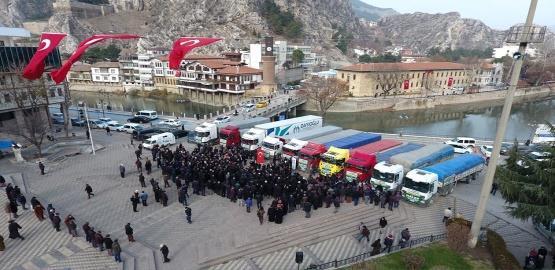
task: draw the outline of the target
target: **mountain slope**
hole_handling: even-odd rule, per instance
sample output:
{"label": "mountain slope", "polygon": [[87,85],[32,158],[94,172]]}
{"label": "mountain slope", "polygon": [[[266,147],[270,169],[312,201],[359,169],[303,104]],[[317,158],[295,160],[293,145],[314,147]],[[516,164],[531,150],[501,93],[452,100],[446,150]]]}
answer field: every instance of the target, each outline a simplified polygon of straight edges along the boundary
{"label": "mountain slope", "polygon": [[360,0],[351,0],[351,3],[353,10],[358,17],[363,18],[370,21],[377,21],[383,17],[400,14],[393,9],[389,8],[382,8],[370,5]]}

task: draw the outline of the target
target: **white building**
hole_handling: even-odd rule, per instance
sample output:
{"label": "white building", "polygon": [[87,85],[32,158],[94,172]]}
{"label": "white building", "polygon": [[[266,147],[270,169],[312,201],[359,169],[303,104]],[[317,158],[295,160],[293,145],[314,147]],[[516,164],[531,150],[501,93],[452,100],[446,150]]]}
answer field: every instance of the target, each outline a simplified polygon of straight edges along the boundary
{"label": "white building", "polygon": [[[501,58],[505,56],[508,56],[512,57],[514,53],[518,52],[519,46],[517,45],[512,45],[504,44],[502,47],[493,49],[493,53],[492,57],[495,58]],[[528,47],[526,49],[526,54],[527,54],[532,57],[535,57],[537,53],[537,49]]]}
{"label": "white building", "polygon": [[[295,67],[292,58],[293,52],[298,49],[302,51],[304,55],[304,60],[297,64],[304,69],[308,73],[312,72],[313,67],[321,63],[322,59],[318,54],[312,52],[312,46],[296,45],[288,44],[287,41],[274,41],[273,53],[276,58],[276,72],[286,69],[286,65],[290,68]],[[250,50],[247,55],[242,56],[241,61],[245,63],[250,67],[260,69],[261,58],[262,54],[262,44],[250,44]]]}
{"label": "white building", "polygon": [[93,64],[91,70],[92,81],[102,83],[115,83],[120,84],[120,70],[118,62],[98,62]]}
{"label": "white building", "polygon": [[474,83],[479,86],[494,86],[502,83],[503,69],[503,64],[501,63],[489,64],[491,63],[483,63],[480,70],[479,70],[477,75],[474,79]]}
{"label": "white building", "polygon": [[311,73],[312,76],[315,77],[323,78],[327,79],[336,78],[337,74],[337,71],[333,69],[330,69],[326,71],[323,71]]}
{"label": "white building", "polygon": [[25,29],[23,28],[22,28],[0,27],[0,46],[16,46],[17,40],[17,39],[22,38],[27,38],[31,37],[31,33]]}

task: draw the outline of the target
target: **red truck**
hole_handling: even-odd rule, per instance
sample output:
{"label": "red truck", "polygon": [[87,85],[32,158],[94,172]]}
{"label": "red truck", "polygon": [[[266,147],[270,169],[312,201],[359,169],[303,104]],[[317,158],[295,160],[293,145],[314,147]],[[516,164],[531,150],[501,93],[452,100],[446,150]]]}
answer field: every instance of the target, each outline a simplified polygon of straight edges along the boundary
{"label": "red truck", "polygon": [[231,147],[240,146],[241,138],[239,127],[234,126],[230,125],[228,125],[223,128],[220,129],[219,134],[220,144],[223,145],[227,147]]}
{"label": "red truck", "polygon": [[326,148],[325,145],[316,143],[308,142],[308,144],[303,147],[299,152],[299,157],[298,166],[300,170],[310,172],[313,168],[318,168],[320,161],[320,155],[326,152]]}
{"label": "red truck", "polygon": [[350,158],[346,161],[345,166],[345,179],[350,182],[351,182],[357,179],[363,183],[371,178],[372,170],[377,162],[376,153],[401,145],[401,142],[395,140],[385,139],[356,148],[352,150]]}

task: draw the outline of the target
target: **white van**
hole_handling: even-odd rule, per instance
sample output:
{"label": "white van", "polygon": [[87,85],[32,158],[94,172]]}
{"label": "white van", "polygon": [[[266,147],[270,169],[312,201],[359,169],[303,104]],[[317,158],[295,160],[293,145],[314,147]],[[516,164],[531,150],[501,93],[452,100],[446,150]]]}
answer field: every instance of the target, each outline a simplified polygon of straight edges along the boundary
{"label": "white van", "polygon": [[121,129],[123,131],[131,134],[133,131],[143,129],[145,128],[142,125],[134,123],[125,123]]}
{"label": "white van", "polygon": [[453,146],[458,145],[456,146],[461,146],[462,148],[466,148],[470,146],[475,147],[476,145],[476,141],[474,138],[464,137],[457,137],[453,139],[446,142],[444,143]]}
{"label": "white van", "polygon": [[149,118],[153,120],[157,119],[158,117],[157,113],[156,111],[148,110],[141,110],[136,113],[135,116],[144,116]]}
{"label": "white van", "polygon": [[153,149],[154,145],[165,146],[172,145],[176,143],[175,137],[172,133],[168,132],[163,133],[154,135],[147,139],[142,144],[144,148],[149,149]]}

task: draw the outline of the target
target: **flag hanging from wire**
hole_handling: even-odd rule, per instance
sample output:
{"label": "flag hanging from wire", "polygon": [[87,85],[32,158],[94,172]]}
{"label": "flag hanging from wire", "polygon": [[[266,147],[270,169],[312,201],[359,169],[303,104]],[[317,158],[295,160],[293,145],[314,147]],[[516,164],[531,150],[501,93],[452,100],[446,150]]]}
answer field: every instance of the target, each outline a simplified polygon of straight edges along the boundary
{"label": "flag hanging from wire", "polygon": [[68,34],[62,33],[42,33],[40,39],[39,44],[37,50],[23,71],[22,76],[30,80],[35,80],[41,77],[45,69],[45,65],[44,61],[47,57],[58,45]]}
{"label": "flag hanging from wire", "polygon": [[185,55],[195,48],[205,46],[221,40],[221,38],[194,37],[181,37],[173,43],[172,49],[169,55],[169,67],[174,70],[179,69],[180,64]]}

